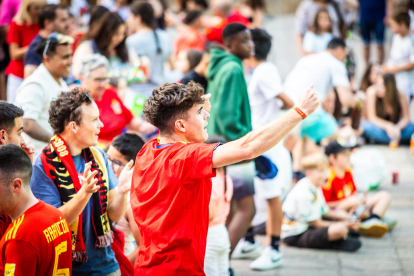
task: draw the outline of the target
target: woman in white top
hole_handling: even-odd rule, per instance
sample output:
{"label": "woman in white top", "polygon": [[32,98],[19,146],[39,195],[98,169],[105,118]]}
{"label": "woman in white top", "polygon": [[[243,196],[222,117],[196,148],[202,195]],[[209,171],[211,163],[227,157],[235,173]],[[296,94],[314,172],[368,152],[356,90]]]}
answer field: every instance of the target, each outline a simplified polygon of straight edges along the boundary
{"label": "woman in white top", "polygon": [[331,19],[327,10],[325,9],[320,9],[317,13],[314,19],[313,23],[305,34],[303,41],[303,49],[305,55],[313,53],[321,52],[326,50],[329,43],[333,37],[332,32],[332,24]]}

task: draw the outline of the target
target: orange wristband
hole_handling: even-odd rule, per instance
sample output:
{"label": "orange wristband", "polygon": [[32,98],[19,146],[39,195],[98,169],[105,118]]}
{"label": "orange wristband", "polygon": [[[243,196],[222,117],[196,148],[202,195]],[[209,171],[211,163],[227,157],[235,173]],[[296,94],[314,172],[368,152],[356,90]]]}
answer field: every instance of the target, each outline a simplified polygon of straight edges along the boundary
{"label": "orange wristband", "polygon": [[292,108],[300,114],[298,115],[301,115],[304,120],[307,116],[306,115],[302,110],[295,106],[295,107]]}

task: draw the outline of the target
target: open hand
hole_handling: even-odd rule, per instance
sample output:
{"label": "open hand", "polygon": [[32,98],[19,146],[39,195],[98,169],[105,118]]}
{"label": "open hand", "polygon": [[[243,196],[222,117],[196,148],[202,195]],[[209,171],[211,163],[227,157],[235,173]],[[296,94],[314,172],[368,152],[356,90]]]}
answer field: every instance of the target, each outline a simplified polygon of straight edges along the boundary
{"label": "open hand", "polygon": [[95,185],[98,183],[98,179],[96,179],[94,178],[98,172],[95,170],[96,171],[91,171],[92,162],[88,162],[85,166],[83,177],[83,184],[81,189],[84,189],[85,192],[90,193],[94,193],[98,191],[100,187],[101,186]]}
{"label": "open hand", "polygon": [[35,150],[36,149],[32,146],[28,145],[24,142],[21,142],[20,147],[21,145],[21,147],[26,153],[29,157],[31,161],[32,163],[33,161],[33,157]]}
{"label": "open hand", "polygon": [[315,91],[314,92],[313,85],[312,85],[304,91],[301,95],[299,99],[298,108],[300,109],[308,116],[314,112],[320,104],[320,102]]}
{"label": "open hand", "polygon": [[130,160],[123,169],[119,177],[118,192],[124,194],[130,191],[131,190],[132,178],[133,170],[132,168],[134,163],[133,160]]}
{"label": "open hand", "polygon": [[209,93],[210,94],[205,94],[203,97],[205,101],[204,104],[203,108],[204,108],[205,111],[210,112],[211,108],[211,104],[209,100],[211,98],[211,94]]}

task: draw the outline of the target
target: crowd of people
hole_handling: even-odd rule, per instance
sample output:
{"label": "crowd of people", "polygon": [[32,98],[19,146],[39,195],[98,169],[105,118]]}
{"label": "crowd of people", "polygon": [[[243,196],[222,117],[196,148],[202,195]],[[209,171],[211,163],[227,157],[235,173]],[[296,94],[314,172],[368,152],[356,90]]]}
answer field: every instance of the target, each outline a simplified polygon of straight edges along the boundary
{"label": "crowd of people", "polygon": [[[265,29],[267,7],[265,0],[176,0],[168,4],[163,0],[130,1],[116,0],[89,1],[1,0],[0,23],[0,275],[236,275],[230,265],[230,259],[251,259],[250,268],[254,270],[271,270],[284,265],[280,244],[302,248],[330,249],[353,252],[362,246],[360,235],[381,237],[396,226],[396,220],[385,215],[392,199],[387,191],[364,191],[353,178],[351,158],[366,143],[386,144],[393,148],[414,142],[414,122],[410,121],[409,106],[414,94],[414,0],[403,5],[391,0],[302,0],[296,12],[294,33],[301,56],[284,81],[277,66],[268,59],[273,44],[282,38],[272,37]],[[357,30],[361,32],[366,70],[359,84],[355,77],[354,46],[349,39]],[[388,27],[393,33],[390,54],[384,51],[385,31]],[[377,58],[371,55],[371,41],[377,45]],[[266,236],[260,243],[255,236],[259,234]]]}

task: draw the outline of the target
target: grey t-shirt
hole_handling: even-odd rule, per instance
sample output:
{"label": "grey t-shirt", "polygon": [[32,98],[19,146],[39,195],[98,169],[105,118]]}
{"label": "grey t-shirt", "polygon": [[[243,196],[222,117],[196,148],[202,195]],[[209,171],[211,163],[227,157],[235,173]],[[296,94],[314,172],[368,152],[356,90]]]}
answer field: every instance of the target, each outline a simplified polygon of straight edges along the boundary
{"label": "grey t-shirt", "polygon": [[[172,53],[172,44],[170,41],[169,36],[167,32],[160,29],[155,30],[157,31],[144,31],[136,33],[127,38],[126,42],[128,50],[134,50],[138,56],[145,56],[149,58],[151,63],[150,82],[156,85],[156,86],[164,84],[166,81],[164,70],[164,63]],[[160,54],[157,52],[158,46],[160,47],[162,52]],[[155,39],[157,35],[158,39]]]}

